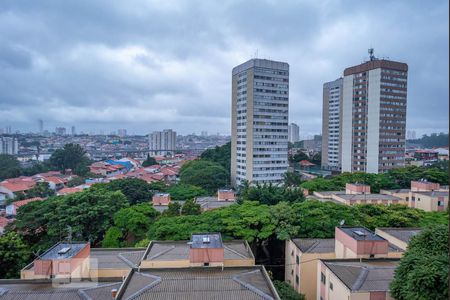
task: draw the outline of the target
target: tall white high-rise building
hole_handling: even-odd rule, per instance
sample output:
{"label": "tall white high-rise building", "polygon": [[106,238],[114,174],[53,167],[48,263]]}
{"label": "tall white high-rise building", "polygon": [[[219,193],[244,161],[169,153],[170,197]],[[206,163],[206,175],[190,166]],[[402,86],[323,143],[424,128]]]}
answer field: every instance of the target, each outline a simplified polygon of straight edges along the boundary
{"label": "tall white high-rise building", "polygon": [[294,123],[290,123],[288,129],[288,140],[290,143],[294,143],[299,141],[299,127],[298,125]]}
{"label": "tall white high-rise building", "polygon": [[4,154],[17,155],[18,153],[19,146],[18,143],[18,139],[14,137],[0,137],[0,154]]}
{"label": "tall white high-rise building", "polygon": [[340,78],[334,81],[328,82],[323,85],[323,101],[322,124],[322,149],[321,153],[322,157],[321,159],[322,169],[340,170],[340,150],[341,118],[341,108],[343,85],[343,78]]}
{"label": "tall white high-rise building", "polygon": [[232,69],[232,124],[231,163],[231,185],[238,186],[246,180],[251,184],[262,183],[270,183],[277,184],[282,183],[284,174],[288,167],[288,117],[289,95],[289,64],[282,62],[260,59],[252,59]]}
{"label": "tall white high-rise building", "polygon": [[176,148],[176,132],[170,129],[168,129],[161,131],[156,131],[150,134],[149,135],[149,149],[151,155],[174,155]]}
{"label": "tall white high-rise building", "polygon": [[76,128],[77,127],[73,126],[71,128],[71,135],[75,135],[76,133]]}
{"label": "tall white high-rise building", "polygon": [[383,173],[391,169],[404,166],[405,160],[405,139],[407,92],[407,79],[408,65],[404,63],[382,59],[377,59],[373,56],[373,52],[369,51],[371,55],[370,61],[345,69],[343,83],[341,157],[341,164],[342,172],[354,172]]}
{"label": "tall white high-rise building", "polygon": [[120,137],[124,137],[127,136],[127,130],[125,129],[118,129],[118,134]]}

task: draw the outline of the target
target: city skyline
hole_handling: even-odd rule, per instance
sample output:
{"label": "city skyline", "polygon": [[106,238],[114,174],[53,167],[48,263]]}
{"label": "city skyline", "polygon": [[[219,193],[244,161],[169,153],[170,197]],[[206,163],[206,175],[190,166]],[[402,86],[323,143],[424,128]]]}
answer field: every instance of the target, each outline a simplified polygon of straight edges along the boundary
{"label": "city skyline", "polygon": [[[322,125],[322,83],[336,79],[345,66],[358,64],[368,59],[367,48],[373,47],[377,57],[407,62],[410,67],[407,115],[407,130],[414,130],[419,138],[424,133],[448,131],[448,116],[440,111],[448,111],[448,1],[420,2],[412,1],[373,3],[339,2],[287,2],[281,5],[271,2],[256,5],[251,2],[226,2],[219,6],[209,3],[189,5],[183,3],[167,4],[160,2],[137,2],[135,6],[116,3],[108,4],[101,2],[79,2],[69,5],[22,4],[18,2],[0,3],[0,9],[5,12],[0,17],[0,83],[1,128],[9,126],[22,132],[38,132],[38,119],[44,120],[44,129],[51,131],[58,127],[76,127],[77,132],[102,131],[106,133],[125,127],[129,133],[144,134],[170,127],[181,134],[206,130],[230,135],[231,118],[229,73],[234,66],[255,56],[287,62],[291,66],[289,122],[298,123],[304,135],[320,134]],[[279,30],[259,30],[267,24],[276,24]],[[401,16],[395,11],[404,11]]]}

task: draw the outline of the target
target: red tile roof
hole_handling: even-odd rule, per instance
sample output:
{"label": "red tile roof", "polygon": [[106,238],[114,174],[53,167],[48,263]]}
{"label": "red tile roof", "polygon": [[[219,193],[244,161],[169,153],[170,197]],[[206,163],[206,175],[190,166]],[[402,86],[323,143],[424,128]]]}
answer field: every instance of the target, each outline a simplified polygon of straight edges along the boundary
{"label": "red tile roof", "polygon": [[70,194],[82,191],[83,189],[80,187],[65,187],[67,188],[62,188],[62,189],[58,191],[58,195],[63,195]]}
{"label": "red tile roof", "polygon": [[41,201],[44,200],[43,198],[39,197],[36,197],[32,198],[22,200],[18,201],[17,201],[10,203],[16,207],[16,209],[27,204],[31,202],[37,201]]}
{"label": "red tile roof", "polygon": [[306,160],[303,160],[299,162],[300,166],[315,166],[315,164],[310,162]]}
{"label": "red tile roof", "polygon": [[3,228],[11,222],[14,220],[12,220],[4,217],[0,217],[0,228]]}
{"label": "red tile roof", "polygon": [[13,180],[8,180],[0,183],[0,187],[1,186],[9,190],[14,193],[15,192],[25,191],[30,189],[34,187],[35,183],[34,181],[23,180],[19,181]]}

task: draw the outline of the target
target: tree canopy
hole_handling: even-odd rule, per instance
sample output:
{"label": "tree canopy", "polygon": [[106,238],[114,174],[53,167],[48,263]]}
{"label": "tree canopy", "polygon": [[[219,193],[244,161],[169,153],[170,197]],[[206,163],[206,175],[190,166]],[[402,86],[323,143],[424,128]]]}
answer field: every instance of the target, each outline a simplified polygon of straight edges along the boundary
{"label": "tree canopy", "polygon": [[448,242],[449,234],[448,226],[440,226],[426,229],[410,241],[408,248],[395,272],[394,280],[391,283],[391,293],[396,300],[417,299],[448,299],[449,286],[448,284],[449,262],[449,246]]}
{"label": "tree canopy", "polygon": [[282,201],[293,202],[297,202],[304,201],[305,197],[303,193],[301,188],[282,186],[284,187],[277,186],[270,184],[257,184],[254,186],[250,186],[246,184],[241,187],[239,195],[241,201],[257,201],[263,204],[273,205],[278,203]]}
{"label": "tree canopy", "polygon": [[197,186],[186,184],[177,184],[168,188],[167,191],[170,195],[172,200],[184,200],[193,199],[200,196],[204,196],[208,194],[209,193],[202,188]]}
{"label": "tree canopy", "polygon": [[143,167],[147,167],[149,166],[156,165],[157,163],[157,161],[152,157],[148,154],[147,153],[147,157],[146,159],[142,164]]}
{"label": "tree canopy", "polygon": [[21,269],[27,265],[31,257],[31,252],[28,246],[23,242],[21,238],[17,233],[13,232],[8,232],[5,234],[0,236],[0,260],[1,264],[0,271],[0,278],[16,278],[20,277],[19,272]]}
{"label": "tree canopy", "polygon": [[86,151],[78,144],[65,144],[63,149],[57,149],[51,156],[49,160],[50,165],[58,170],[63,171],[66,169],[71,169],[76,174],[81,176],[86,175],[89,171],[88,164],[89,166],[89,160],[86,155]]}
{"label": "tree canopy", "polygon": [[224,187],[229,184],[228,179],[228,174],[224,167],[216,163],[210,161],[198,159],[189,162],[183,165],[180,171],[180,182],[184,184],[188,184],[197,186],[202,188],[211,194],[213,194],[218,190],[216,189]]}
{"label": "tree canopy", "polygon": [[211,161],[220,164],[223,168],[229,172],[231,167],[231,142],[229,142],[221,146],[216,146],[216,147],[212,149],[208,149],[203,152],[200,157],[201,159]]}
{"label": "tree canopy", "polygon": [[0,154],[0,181],[9,178],[17,177],[20,176],[21,172],[21,167],[19,162],[13,155],[5,154]]}
{"label": "tree canopy", "polygon": [[114,180],[108,183],[97,184],[93,186],[100,188],[111,191],[119,191],[123,193],[131,206],[140,203],[147,202],[151,201],[153,194],[154,186],[141,179],[135,178],[123,178],[125,179]]}

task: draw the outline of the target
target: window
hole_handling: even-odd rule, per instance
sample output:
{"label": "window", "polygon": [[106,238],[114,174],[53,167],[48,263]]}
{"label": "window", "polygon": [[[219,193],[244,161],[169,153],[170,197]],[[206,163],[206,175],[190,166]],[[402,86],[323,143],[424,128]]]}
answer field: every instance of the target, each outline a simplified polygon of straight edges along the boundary
{"label": "window", "polygon": [[321,281],[324,285],[326,281],[326,277],[322,271],[321,274]]}
{"label": "window", "polygon": [[295,274],[294,273],[294,269],[291,270],[291,275]]}
{"label": "window", "polygon": [[294,256],[294,251],[292,249],[291,256]]}
{"label": "window", "polygon": [[333,290],[333,284],[331,281],[329,284],[330,290]]}
{"label": "window", "polygon": [[297,254],[296,259],[296,263],[298,266],[299,262],[299,257]]}
{"label": "window", "polygon": [[296,276],[296,280],[295,278],[296,284],[299,284],[299,278],[297,274]]}

